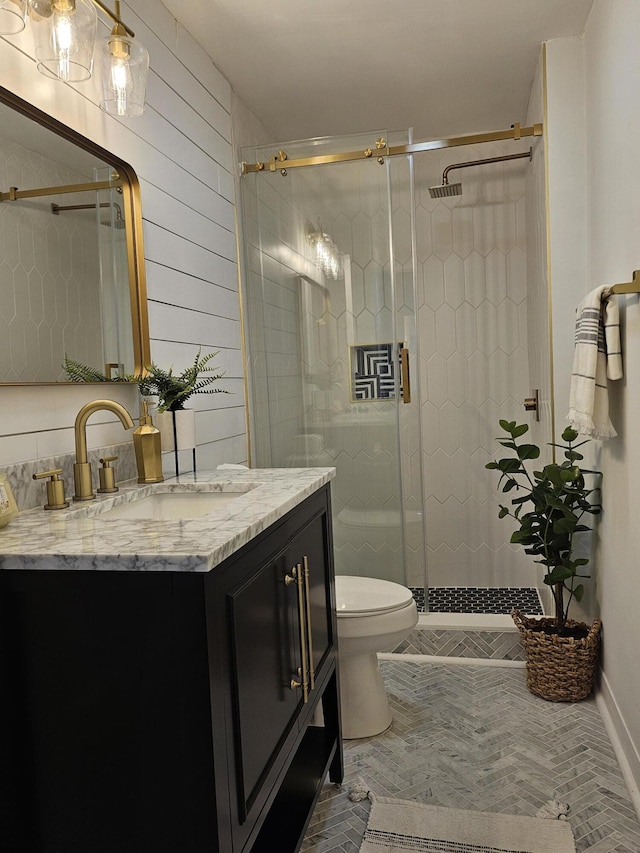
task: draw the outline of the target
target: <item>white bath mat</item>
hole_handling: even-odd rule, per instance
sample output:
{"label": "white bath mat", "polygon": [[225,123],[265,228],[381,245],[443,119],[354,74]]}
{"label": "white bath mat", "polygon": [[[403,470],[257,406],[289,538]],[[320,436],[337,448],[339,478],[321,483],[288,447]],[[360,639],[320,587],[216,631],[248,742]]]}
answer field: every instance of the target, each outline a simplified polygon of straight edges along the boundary
{"label": "white bath mat", "polygon": [[470,853],[575,853],[575,845],[571,829],[567,822],[539,818],[452,809],[396,799],[376,797],[373,802],[363,842],[360,848],[361,853]]}

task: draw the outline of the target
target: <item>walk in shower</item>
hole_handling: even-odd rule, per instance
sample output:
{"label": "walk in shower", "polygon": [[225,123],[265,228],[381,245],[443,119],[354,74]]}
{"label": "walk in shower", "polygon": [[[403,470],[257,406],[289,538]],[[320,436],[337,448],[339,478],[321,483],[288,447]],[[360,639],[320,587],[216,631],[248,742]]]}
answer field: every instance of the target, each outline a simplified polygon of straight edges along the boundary
{"label": "walk in shower", "polygon": [[[522,400],[530,395],[528,281],[542,265],[540,229],[526,189],[534,179],[538,196],[543,172],[542,139],[501,140],[390,157],[389,152],[408,145],[407,134],[376,133],[243,150],[243,160],[252,166],[241,180],[244,303],[250,395],[251,461],[255,467],[336,466],[332,488],[336,573],[384,578],[408,585],[432,609],[506,611],[515,603],[532,612],[538,604],[528,561],[509,542],[509,525],[497,519],[495,481],[484,468],[495,452],[498,418],[526,420]],[[457,166],[463,190],[434,192]],[[312,159],[360,151],[366,156],[315,165]]]}

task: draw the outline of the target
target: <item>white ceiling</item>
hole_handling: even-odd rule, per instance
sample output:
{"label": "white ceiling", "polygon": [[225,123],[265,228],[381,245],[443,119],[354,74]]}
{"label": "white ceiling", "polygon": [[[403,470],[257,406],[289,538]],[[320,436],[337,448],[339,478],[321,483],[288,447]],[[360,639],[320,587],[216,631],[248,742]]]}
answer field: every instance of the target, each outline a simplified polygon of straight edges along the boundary
{"label": "white ceiling", "polygon": [[350,0],[163,0],[169,9],[202,45],[242,99],[280,141],[381,129],[400,130],[413,126],[415,140],[504,128],[516,121],[524,122],[529,93],[542,42],[553,38],[582,34],[594,0]]}

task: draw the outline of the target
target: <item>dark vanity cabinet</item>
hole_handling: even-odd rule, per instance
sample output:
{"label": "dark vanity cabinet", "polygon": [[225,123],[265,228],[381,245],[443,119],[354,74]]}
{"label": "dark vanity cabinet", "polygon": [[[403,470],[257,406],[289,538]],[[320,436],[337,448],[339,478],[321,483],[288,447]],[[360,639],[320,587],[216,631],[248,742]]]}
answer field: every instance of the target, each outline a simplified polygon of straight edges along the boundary
{"label": "dark vanity cabinet", "polygon": [[[329,515],[325,500],[317,497],[304,503],[289,517],[276,535],[270,534],[252,549],[253,559],[247,562],[242,555],[227,562],[216,575],[217,590],[211,597],[211,622],[220,628],[217,640],[230,646],[221,680],[229,687],[224,704],[228,758],[233,849],[273,850],[275,840],[281,850],[293,850],[297,845],[296,831],[320,780],[326,773],[327,763],[335,759],[332,779],[341,777],[335,655],[335,625]],[[281,789],[277,782],[294,749],[298,750]],[[265,826],[258,832],[257,818],[266,810],[269,814]]]}
{"label": "dark vanity cabinet", "polygon": [[7,853],[231,853],[297,850],[326,773],[335,783],[342,778],[329,491],[325,486],[209,573],[0,570],[0,849]]}

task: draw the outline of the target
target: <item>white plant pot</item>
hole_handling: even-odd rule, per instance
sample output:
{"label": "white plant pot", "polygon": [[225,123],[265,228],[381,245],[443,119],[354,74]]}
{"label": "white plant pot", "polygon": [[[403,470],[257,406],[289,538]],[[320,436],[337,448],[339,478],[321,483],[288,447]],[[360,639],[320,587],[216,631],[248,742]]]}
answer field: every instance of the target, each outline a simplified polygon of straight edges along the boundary
{"label": "white plant pot", "polygon": [[[161,445],[162,451],[175,451],[177,442],[177,450],[193,449],[196,445],[195,434],[195,410],[187,409],[174,412],[168,411],[156,414],[156,426],[161,430]],[[174,440],[174,426],[175,428],[175,443]]]}

